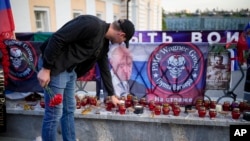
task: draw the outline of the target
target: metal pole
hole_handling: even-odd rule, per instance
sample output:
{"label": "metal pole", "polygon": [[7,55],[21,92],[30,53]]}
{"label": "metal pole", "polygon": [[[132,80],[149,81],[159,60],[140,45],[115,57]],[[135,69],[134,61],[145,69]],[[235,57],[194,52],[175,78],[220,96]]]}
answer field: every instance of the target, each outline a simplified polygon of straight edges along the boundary
{"label": "metal pole", "polygon": [[127,11],[127,20],[129,17],[129,4],[130,0],[127,0],[127,7],[126,5]]}

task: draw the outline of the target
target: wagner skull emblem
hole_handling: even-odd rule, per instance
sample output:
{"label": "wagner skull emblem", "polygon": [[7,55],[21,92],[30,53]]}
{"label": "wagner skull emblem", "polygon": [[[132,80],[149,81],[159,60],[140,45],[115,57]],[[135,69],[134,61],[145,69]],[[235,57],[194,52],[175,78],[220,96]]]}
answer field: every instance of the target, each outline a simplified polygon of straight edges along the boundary
{"label": "wagner skull emblem", "polygon": [[11,48],[10,51],[10,59],[14,67],[17,68],[21,66],[21,63],[23,58],[22,57],[22,51],[19,49],[15,47],[13,48]]}
{"label": "wagner skull emblem", "polygon": [[167,69],[169,70],[170,74],[173,78],[176,78],[180,76],[182,72],[185,68],[185,64],[186,62],[184,57],[180,55],[174,55],[170,57],[169,58],[167,62]]}

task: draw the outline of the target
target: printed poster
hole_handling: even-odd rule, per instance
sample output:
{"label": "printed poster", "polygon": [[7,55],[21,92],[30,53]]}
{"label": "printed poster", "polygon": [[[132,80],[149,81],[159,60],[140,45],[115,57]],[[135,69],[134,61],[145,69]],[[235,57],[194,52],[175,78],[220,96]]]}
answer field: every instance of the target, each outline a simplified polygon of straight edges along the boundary
{"label": "printed poster", "polygon": [[[129,87],[130,91],[139,98],[146,97],[148,101],[153,100],[159,102],[166,102],[170,103],[177,100],[180,104],[187,105],[193,104],[197,98],[203,98],[205,90],[206,66],[208,43],[179,43],[145,44],[139,43],[141,44],[130,44],[129,49],[132,54],[133,60],[132,64],[131,75],[129,81],[133,81]],[[137,93],[136,88],[137,89],[140,83],[140,86]],[[126,83],[130,85],[130,82]],[[112,63],[111,66],[112,69]]]}

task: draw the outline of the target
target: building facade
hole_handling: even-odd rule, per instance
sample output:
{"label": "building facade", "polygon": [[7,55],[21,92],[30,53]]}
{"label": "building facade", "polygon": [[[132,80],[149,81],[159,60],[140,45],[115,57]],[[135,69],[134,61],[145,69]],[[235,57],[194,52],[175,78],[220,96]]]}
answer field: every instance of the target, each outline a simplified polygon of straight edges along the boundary
{"label": "building facade", "polygon": [[58,29],[68,21],[80,15],[85,14],[94,15],[105,21],[110,22],[120,18],[127,18],[131,20],[135,25],[136,30],[162,30],[162,13],[161,0],[10,0],[14,19],[15,25],[15,32],[53,32]]}

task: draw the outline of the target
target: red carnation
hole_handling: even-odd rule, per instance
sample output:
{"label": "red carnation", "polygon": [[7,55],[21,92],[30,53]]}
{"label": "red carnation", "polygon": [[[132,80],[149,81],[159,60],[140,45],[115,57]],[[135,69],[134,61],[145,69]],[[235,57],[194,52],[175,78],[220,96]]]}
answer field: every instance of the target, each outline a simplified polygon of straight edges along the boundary
{"label": "red carnation", "polygon": [[58,94],[54,95],[54,96],[50,101],[49,106],[53,107],[60,104],[61,102],[62,104],[62,95],[61,94]]}
{"label": "red carnation", "polygon": [[[54,92],[47,86],[44,87],[44,88],[47,92],[49,95],[50,99],[49,106],[52,107],[53,107],[60,104],[61,102],[62,104],[62,94],[54,94]],[[38,72],[35,68],[35,66],[27,57],[23,52],[22,55],[22,56],[24,60],[29,64],[33,71],[37,73]]]}

